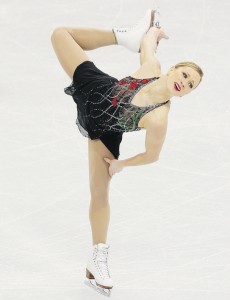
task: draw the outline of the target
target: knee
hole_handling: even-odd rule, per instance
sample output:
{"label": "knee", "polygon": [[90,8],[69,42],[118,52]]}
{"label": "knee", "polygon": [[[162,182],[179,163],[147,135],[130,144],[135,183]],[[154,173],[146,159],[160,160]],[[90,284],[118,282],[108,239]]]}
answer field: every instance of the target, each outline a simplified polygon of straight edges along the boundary
{"label": "knee", "polygon": [[91,202],[99,203],[104,204],[102,203],[106,204],[108,201],[108,193],[99,191],[91,191]]}
{"label": "knee", "polygon": [[64,35],[62,34],[66,32],[66,28],[64,27],[57,27],[57,29],[56,27],[52,33],[51,38],[52,43],[54,43],[59,37],[60,39],[60,36]]}
{"label": "knee", "polygon": [[91,199],[91,204],[94,205],[94,204],[98,206],[104,206],[108,205],[109,198],[108,191],[107,189],[103,188],[104,189],[97,187],[92,187],[92,185],[90,189]]}

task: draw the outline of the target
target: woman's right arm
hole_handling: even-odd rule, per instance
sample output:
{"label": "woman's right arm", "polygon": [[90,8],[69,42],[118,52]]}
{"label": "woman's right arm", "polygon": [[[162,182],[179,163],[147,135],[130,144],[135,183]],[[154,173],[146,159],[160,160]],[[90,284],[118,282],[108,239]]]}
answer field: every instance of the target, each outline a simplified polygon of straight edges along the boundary
{"label": "woman's right arm", "polygon": [[151,27],[147,33],[146,33],[141,42],[141,46],[140,61],[141,66],[133,75],[133,77],[137,78],[141,77],[145,77],[157,76],[161,74],[161,68],[160,63],[156,56],[155,55],[156,49],[159,42],[162,38],[168,39],[168,36],[160,29],[155,27]]}
{"label": "woman's right arm", "polygon": [[160,28],[152,27],[151,27],[147,33],[146,33],[141,42],[141,48],[140,46],[141,52],[140,57],[141,65],[147,62],[159,63],[159,62],[156,57],[155,54],[159,41],[164,38],[164,39],[168,39],[168,37]]}

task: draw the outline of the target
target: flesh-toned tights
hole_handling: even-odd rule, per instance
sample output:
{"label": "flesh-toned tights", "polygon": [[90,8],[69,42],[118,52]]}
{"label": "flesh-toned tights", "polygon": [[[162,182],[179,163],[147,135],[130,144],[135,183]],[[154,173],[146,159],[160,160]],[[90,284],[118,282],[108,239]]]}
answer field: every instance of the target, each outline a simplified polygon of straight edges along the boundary
{"label": "flesh-toned tights", "polygon": [[[104,156],[114,160],[114,157],[112,154],[99,139],[95,140],[88,139],[89,176],[90,190],[91,197],[90,202],[89,215],[92,232],[92,244],[106,243],[110,217],[109,194],[109,186],[111,179],[108,170],[109,165],[104,160]],[[102,30],[87,28],[73,28],[61,27],[54,30],[51,38],[54,49],[61,65],[72,80],[73,74],[78,65],[85,61],[90,60],[84,50],[92,50],[101,47],[115,44],[116,43],[114,35],[112,31]]]}

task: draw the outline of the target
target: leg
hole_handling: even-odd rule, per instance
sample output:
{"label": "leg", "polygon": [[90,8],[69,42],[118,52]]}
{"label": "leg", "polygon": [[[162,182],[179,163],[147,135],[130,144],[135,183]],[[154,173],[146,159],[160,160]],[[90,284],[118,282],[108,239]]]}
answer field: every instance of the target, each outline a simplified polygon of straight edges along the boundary
{"label": "leg", "polygon": [[115,44],[115,37],[112,31],[94,29],[86,28],[66,28],[64,27],[55,29],[52,35],[51,39],[54,49],[59,60],[63,68],[72,80],[73,78],[73,74],[75,70],[78,65],[85,61],[90,60],[84,51],[85,50],[91,50],[99,47],[111,45]]}
{"label": "leg", "polygon": [[110,212],[109,201],[109,185],[111,178],[108,172],[108,165],[103,158],[106,157],[113,159],[115,158],[111,153],[100,140],[90,140],[89,138],[88,143],[89,167],[89,176],[90,184],[91,200],[89,213],[92,232],[93,244],[106,243],[108,227],[109,227]]}

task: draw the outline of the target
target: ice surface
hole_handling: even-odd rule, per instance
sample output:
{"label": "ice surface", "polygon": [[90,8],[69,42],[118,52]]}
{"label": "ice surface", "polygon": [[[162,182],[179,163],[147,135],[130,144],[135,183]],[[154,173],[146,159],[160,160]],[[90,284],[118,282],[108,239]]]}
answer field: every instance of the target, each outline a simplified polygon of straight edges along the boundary
{"label": "ice surface", "polygon": [[[229,77],[230,67],[229,12],[230,6],[229,1],[197,0],[158,1],[162,14],[162,26],[170,37],[169,41],[162,41],[157,52],[164,73],[174,63],[185,60],[195,61],[203,68],[205,75],[200,87],[185,98],[172,100],[167,138],[159,162],[152,165],[128,168],[115,176],[111,184],[110,200],[111,206],[111,221],[108,242],[110,246],[110,267],[115,286],[112,292],[112,299],[203,300],[225,300],[230,298],[230,224],[229,220],[230,204],[230,102]],[[76,110],[74,102],[63,93],[63,88],[71,82],[59,65],[50,43],[50,36],[54,28],[60,26],[85,26],[109,29],[115,26],[133,25],[146,10],[154,6],[154,1],[62,0],[0,0],[0,171],[0,300],[30,300],[99,299],[103,298],[84,286],[85,265],[91,242],[91,236],[88,218],[89,193],[88,182],[87,141],[78,131],[75,124]],[[99,68],[119,78],[134,72],[139,64],[138,55],[118,46],[111,46],[88,53]],[[121,147],[121,159],[127,158],[144,150],[144,131],[125,135]]]}

